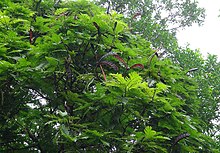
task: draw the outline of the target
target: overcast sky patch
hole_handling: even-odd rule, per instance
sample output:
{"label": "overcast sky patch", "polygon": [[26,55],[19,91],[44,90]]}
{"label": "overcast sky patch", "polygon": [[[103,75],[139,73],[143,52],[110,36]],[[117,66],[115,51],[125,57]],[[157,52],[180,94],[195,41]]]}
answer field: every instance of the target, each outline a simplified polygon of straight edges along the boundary
{"label": "overcast sky patch", "polygon": [[206,56],[208,52],[209,53],[213,54],[218,55],[218,59],[220,59],[220,17],[218,17],[220,14],[220,10],[219,12],[220,6],[220,0],[214,0],[210,1],[206,0],[198,0],[200,6],[205,8],[206,10],[206,18],[203,26],[200,27],[196,25],[193,25],[193,26],[180,31],[177,33],[177,37],[181,46],[186,46],[187,43],[189,43],[191,49],[200,49],[204,56]]}

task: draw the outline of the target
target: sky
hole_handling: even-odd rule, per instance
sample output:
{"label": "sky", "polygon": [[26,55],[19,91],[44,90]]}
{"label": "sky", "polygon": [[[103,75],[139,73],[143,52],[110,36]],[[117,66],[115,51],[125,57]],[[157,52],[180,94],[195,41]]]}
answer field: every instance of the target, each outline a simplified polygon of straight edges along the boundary
{"label": "sky", "polygon": [[207,54],[207,52],[213,54],[218,55],[218,59],[220,60],[220,17],[217,16],[220,15],[220,0],[198,0],[199,4],[199,6],[204,7],[206,10],[206,16],[204,24],[200,28],[198,25],[194,25],[178,32],[177,35],[178,40],[180,45],[184,46],[188,43],[190,44],[190,48],[193,49],[200,49],[200,51],[204,56],[204,58]]}

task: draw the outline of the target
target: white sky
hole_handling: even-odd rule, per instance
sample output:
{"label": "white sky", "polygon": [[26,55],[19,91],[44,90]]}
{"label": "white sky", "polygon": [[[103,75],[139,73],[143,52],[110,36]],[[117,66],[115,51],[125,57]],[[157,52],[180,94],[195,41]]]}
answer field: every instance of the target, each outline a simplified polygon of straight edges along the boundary
{"label": "white sky", "polygon": [[218,59],[220,59],[220,17],[217,16],[220,15],[220,0],[198,0],[200,6],[205,8],[206,10],[206,18],[203,26],[201,27],[194,25],[193,26],[180,31],[177,33],[177,37],[181,46],[185,46],[187,42],[190,44],[190,48],[193,49],[200,49],[200,52],[204,55],[208,54],[206,53],[208,52],[212,54],[218,55]]}

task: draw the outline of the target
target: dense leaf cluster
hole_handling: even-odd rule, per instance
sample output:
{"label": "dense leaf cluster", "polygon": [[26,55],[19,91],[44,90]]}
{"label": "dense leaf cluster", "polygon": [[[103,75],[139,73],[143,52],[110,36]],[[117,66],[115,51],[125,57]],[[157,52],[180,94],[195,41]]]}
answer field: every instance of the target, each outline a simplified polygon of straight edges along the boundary
{"label": "dense leaf cluster", "polygon": [[151,42],[154,47],[159,48],[165,49],[166,53],[171,53],[175,52],[178,47],[178,44],[175,37],[175,33],[180,29],[185,28],[194,24],[202,25],[205,17],[205,9],[200,7],[199,6],[197,1],[183,0],[140,0],[95,0],[98,4],[102,6],[107,8],[107,12],[114,10],[119,13],[124,14],[124,18],[126,22],[132,27],[132,33],[137,33],[147,40]]}
{"label": "dense leaf cluster", "polygon": [[83,1],[55,3],[51,0],[45,1],[14,1],[5,0],[0,3],[1,8],[0,15],[0,104],[0,152],[7,152],[13,151],[20,152],[154,152],[218,152],[213,139],[205,135],[203,121],[199,113],[202,104],[197,95],[198,83],[179,66],[167,58],[158,57],[157,51],[153,50],[151,43],[137,35],[131,34],[129,26],[122,21],[123,16],[113,11],[106,14],[105,10],[87,1]]}

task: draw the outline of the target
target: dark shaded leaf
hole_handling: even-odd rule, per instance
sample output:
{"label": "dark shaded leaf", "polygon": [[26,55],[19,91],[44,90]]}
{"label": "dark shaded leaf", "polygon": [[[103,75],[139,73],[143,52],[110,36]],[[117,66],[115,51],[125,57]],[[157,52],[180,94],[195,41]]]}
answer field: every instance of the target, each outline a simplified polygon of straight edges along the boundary
{"label": "dark shaded leaf", "polygon": [[189,70],[188,71],[187,73],[191,72],[196,71],[199,69],[197,68],[193,68]]}
{"label": "dark shaded leaf", "polygon": [[128,68],[128,67],[126,63],[123,59],[123,58],[118,55],[118,54],[114,54],[116,55],[112,55],[119,60],[119,61],[123,63],[126,68],[127,70]]}
{"label": "dark shaded leaf", "polygon": [[137,16],[141,16],[142,15],[141,12],[137,12],[139,13],[134,14],[133,19],[137,18]]}
{"label": "dark shaded leaf", "polygon": [[156,57],[158,57],[158,53],[156,53],[160,50],[155,51],[149,58],[149,62],[148,65],[150,67],[152,60],[156,54]]}
{"label": "dark shaded leaf", "polygon": [[117,59],[122,63],[123,63],[127,70],[128,67],[126,63],[123,58],[118,55],[117,53],[113,52],[109,52],[107,53],[101,57],[98,63],[100,63],[100,61],[108,56],[112,55],[113,56]]}
{"label": "dark shaded leaf", "polygon": [[130,69],[137,68],[139,68],[144,69],[144,65],[142,64],[134,64],[134,65],[130,67]]}
{"label": "dark shaded leaf", "polygon": [[93,22],[93,25],[97,28],[98,32],[98,35],[102,34],[100,32],[100,28],[96,22]]}
{"label": "dark shaded leaf", "polygon": [[114,23],[113,31],[115,31],[115,30],[117,26],[117,22]]}
{"label": "dark shaded leaf", "polygon": [[100,58],[98,62],[99,64],[100,61],[108,56],[113,55],[118,55],[114,52],[109,52],[107,53]]}
{"label": "dark shaded leaf", "polygon": [[172,146],[174,147],[179,141],[190,136],[190,134],[188,133],[182,133],[184,134],[180,134],[175,140]]}
{"label": "dark shaded leaf", "polygon": [[31,28],[29,31],[29,38],[30,44],[33,44],[33,30]]}
{"label": "dark shaded leaf", "polygon": [[101,65],[105,65],[109,66],[115,70],[116,71],[118,71],[118,67],[113,63],[109,61],[101,61],[100,63]]}

